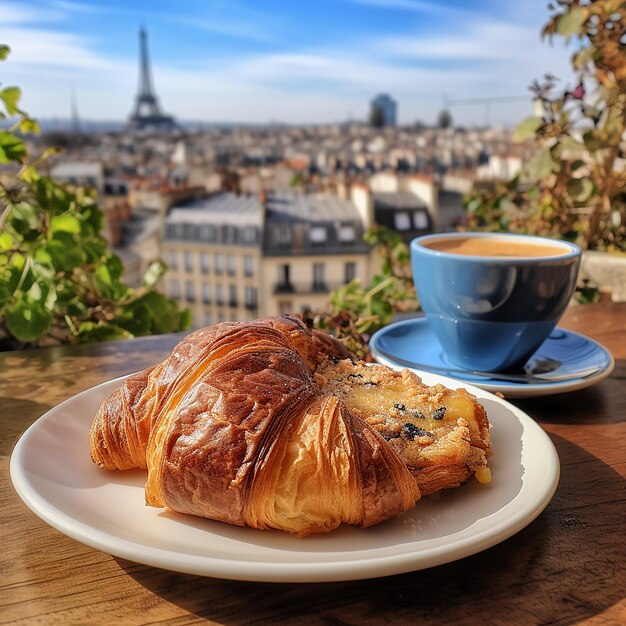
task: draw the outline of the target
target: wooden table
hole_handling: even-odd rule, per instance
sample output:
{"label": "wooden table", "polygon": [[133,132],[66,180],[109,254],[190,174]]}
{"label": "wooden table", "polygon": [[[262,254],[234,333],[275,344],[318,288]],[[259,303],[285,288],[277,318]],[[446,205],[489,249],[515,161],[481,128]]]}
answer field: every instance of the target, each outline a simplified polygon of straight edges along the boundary
{"label": "wooden table", "polygon": [[140,565],[99,552],[62,535],[35,516],[15,494],[8,475],[9,455],[20,434],[39,416],[64,399],[98,383],[160,361],[179,338],[173,335],[104,344],[0,353],[0,527],[3,531],[0,555],[0,623],[37,624],[187,624],[208,622],[222,624],[457,624],[626,624],[626,529],[624,524],[626,435],[626,304],[606,304],[572,307],[567,313],[561,325],[587,334],[607,346],[616,357],[616,367],[611,377],[588,389],[550,397],[513,401],[547,430],[558,451],[562,466],[560,485],[552,502],[534,522],[507,541],[469,558],[427,570],[372,580],[339,583],[287,584],[237,582],[186,575]]}

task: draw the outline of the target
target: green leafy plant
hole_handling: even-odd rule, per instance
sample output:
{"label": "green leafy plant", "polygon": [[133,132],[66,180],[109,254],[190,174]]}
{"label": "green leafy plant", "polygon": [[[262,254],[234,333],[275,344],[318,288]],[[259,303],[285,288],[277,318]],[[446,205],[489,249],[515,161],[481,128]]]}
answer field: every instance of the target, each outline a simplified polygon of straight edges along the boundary
{"label": "green leafy plant", "polygon": [[534,147],[534,154],[514,179],[485,188],[475,188],[465,199],[469,229],[530,233],[575,240],[586,248],[626,251],[626,169],[623,164],[626,153],[626,8],[625,0],[559,0],[557,8],[549,5],[553,12],[543,30],[544,37],[562,36],[568,41],[574,37],[578,43],[571,60],[576,80],[573,87],[559,88],[558,80],[549,74],[541,81],[535,81],[530,88],[541,112],[523,120],[516,128],[513,137],[515,141],[528,143]]}
{"label": "green leafy plant", "polygon": [[357,279],[350,282],[331,293],[327,311],[315,313],[308,321],[315,327],[330,333],[359,357],[365,360],[369,359],[368,343],[372,334],[392,321],[393,316],[401,313],[419,311],[419,306],[411,274],[409,249],[397,232],[376,225],[365,233],[365,240],[377,249],[381,257],[381,273],[375,276],[368,285],[362,286]]}
{"label": "green leafy plant", "polygon": [[[0,131],[0,165],[18,166],[19,170],[12,185],[0,184],[0,349],[60,343],[128,338],[140,335],[178,331],[189,327],[190,311],[180,311],[176,303],[153,288],[167,267],[160,261],[153,263],[144,276],[142,289],[133,289],[124,283],[122,262],[110,249],[102,235],[103,215],[89,190],[62,185],[38,171],[39,160],[30,162],[23,134],[40,131],[37,122],[19,107],[21,93],[18,87],[6,87],[0,91],[0,100],[4,106],[0,119],[17,121]],[[9,48],[3,45],[0,49],[0,60],[7,59]]]}

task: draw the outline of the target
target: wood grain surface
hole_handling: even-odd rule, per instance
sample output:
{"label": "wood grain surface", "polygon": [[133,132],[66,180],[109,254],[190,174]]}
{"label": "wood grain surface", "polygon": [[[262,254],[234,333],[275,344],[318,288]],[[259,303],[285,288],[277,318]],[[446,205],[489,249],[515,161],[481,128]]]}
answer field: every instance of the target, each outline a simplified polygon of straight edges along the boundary
{"label": "wood grain surface", "polygon": [[469,558],[427,570],[377,579],[342,583],[276,584],[228,581],[180,574],[137,564],[102,553],[62,535],[35,516],[16,495],[8,476],[9,455],[20,434],[39,416],[63,400],[98,383],[151,365],[163,359],[180,337],[166,336],[103,344],[0,353],[0,522],[2,537],[0,556],[0,623],[21,624],[288,624],[576,624],[626,624],[625,454],[626,445],[626,304],[605,303],[570,308],[561,325],[589,335],[609,348],[616,358],[616,368],[610,377],[589,389],[548,397],[512,401],[539,422],[553,440],[561,459],[561,479],[555,498],[533,523],[505,542]]}

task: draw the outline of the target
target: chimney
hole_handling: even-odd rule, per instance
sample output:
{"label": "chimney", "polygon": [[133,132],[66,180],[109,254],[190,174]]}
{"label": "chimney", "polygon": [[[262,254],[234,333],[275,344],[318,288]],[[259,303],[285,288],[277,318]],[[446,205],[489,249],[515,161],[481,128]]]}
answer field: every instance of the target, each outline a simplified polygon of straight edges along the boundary
{"label": "chimney", "polygon": [[363,225],[366,230],[372,227],[374,220],[374,208],[373,195],[368,185],[361,183],[353,183],[350,188],[350,200],[355,206],[361,218]]}

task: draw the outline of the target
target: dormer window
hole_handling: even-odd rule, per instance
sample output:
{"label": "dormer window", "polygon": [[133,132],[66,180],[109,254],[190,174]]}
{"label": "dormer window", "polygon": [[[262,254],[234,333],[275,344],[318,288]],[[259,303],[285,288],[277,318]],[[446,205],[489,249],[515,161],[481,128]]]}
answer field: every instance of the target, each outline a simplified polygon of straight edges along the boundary
{"label": "dormer window", "polygon": [[243,228],[242,237],[242,241],[245,243],[255,243],[257,239],[257,231],[255,227],[252,226]]}
{"label": "dormer window", "polygon": [[167,229],[167,234],[168,238],[175,239],[182,239],[184,234],[184,225],[179,223],[173,224],[168,224]]}
{"label": "dormer window", "polygon": [[394,221],[395,229],[399,231],[405,231],[411,229],[411,221],[409,213],[405,211],[399,211],[394,214]]}
{"label": "dormer window", "polygon": [[214,229],[212,225],[206,225],[206,224],[201,226],[200,231],[200,236],[203,241],[213,241],[214,237]]}
{"label": "dormer window", "polygon": [[322,226],[315,226],[310,228],[309,235],[309,239],[312,244],[319,244],[327,242],[327,231],[326,227]]}
{"label": "dormer window", "polygon": [[223,242],[230,244],[235,243],[236,239],[236,228],[231,225],[227,225],[223,227],[222,234]]}
{"label": "dormer window", "polygon": [[429,226],[428,214],[425,210],[421,210],[414,213],[413,218],[414,225],[417,230],[426,230]]}
{"label": "dormer window", "polygon": [[338,232],[338,237],[340,242],[345,243],[349,243],[354,242],[355,238],[355,230],[352,224],[346,225],[341,225]]}
{"label": "dormer window", "polygon": [[291,228],[287,225],[279,225],[275,227],[274,236],[275,234],[275,240],[277,244],[287,244],[291,243]]}

